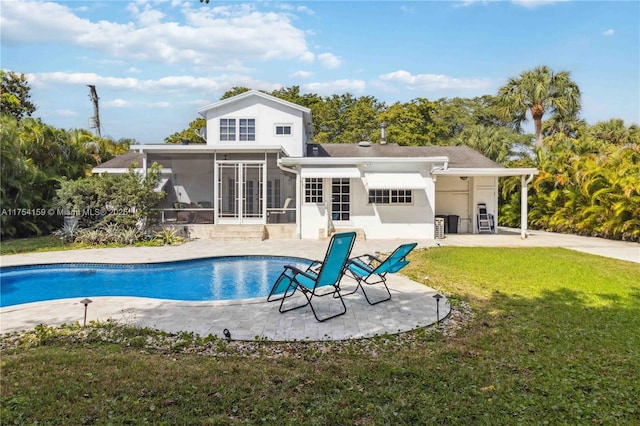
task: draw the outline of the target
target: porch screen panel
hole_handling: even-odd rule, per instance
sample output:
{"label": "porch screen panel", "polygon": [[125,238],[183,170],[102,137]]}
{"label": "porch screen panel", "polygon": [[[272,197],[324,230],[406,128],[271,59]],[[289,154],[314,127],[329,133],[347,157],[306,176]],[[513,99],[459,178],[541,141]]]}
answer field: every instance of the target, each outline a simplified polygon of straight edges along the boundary
{"label": "porch screen panel", "polygon": [[247,218],[260,218],[263,214],[263,164],[244,164],[243,171],[243,194],[244,198],[243,211],[243,216]]}
{"label": "porch screen panel", "polygon": [[234,218],[238,217],[237,198],[236,188],[239,176],[238,175],[238,168],[233,164],[220,164],[219,167],[218,190],[218,201],[219,217]]}

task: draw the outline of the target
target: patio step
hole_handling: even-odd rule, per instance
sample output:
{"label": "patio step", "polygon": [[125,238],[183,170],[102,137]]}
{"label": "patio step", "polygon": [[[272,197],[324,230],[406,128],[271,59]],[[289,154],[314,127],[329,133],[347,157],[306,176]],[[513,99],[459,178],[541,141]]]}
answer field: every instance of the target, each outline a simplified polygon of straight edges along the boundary
{"label": "patio step", "polygon": [[266,237],[266,230],[264,225],[217,225],[209,231],[209,239],[217,241],[263,241]]}

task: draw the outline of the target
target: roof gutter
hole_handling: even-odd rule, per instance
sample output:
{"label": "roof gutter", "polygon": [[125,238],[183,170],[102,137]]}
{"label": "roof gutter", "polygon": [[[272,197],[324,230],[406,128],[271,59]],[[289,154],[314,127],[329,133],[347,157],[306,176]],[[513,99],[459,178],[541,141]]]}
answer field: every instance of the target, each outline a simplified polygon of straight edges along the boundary
{"label": "roof gutter", "polygon": [[489,168],[459,168],[437,169],[432,170],[433,175],[469,176],[518,176],[529,175],[532,180],[533,176],[538,174],[539,170],[535,168],[505,168],[501,167],[495,168],[487,167]]}
{"label": "roof gutter", "polygon": [[435,157],[309,157],[283,158],[279,160],[284,166],[311,165],[351,165],[366,164],[383,163],[388,164],[389,162],[398,163],[422,163],[426,162],[433,163],[448,163],[449,158],[445,156],[439,156]]}

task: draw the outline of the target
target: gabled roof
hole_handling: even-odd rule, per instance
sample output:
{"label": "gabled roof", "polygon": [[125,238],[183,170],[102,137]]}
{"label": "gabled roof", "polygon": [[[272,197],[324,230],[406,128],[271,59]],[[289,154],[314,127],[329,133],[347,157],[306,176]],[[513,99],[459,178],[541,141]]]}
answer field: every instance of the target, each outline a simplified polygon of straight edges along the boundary
{"label": "gabled roof", "polygon": [[308,121],[311,122],[311,111],[310,109],[299,105],[273,96],[256,90],[250,90],[222,100],[197,109],[197,112],[204,117],[206,117],[206,111],[239,101],[251,97],[259,97],[282,105],[303,112],[303,114],[308,115]]}

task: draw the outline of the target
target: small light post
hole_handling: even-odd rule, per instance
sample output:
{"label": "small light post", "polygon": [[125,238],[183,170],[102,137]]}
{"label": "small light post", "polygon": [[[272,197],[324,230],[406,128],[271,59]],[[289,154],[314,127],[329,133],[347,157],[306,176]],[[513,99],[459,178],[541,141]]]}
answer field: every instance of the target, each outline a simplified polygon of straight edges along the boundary
{"label": "small light post", "polygon": [[437,323],[438,327],[440,326],[439,309],[439,303],[441,298],[442,300],[443,296],[441,294],[437,293],[432,297],[436,299],[437,305],[437,310],[436,308],[437,316]]}
{"label": "small light post", "polygon": [[86,326],[87,312],[88,304],[92,303],[92,300],[86,298],[80,301],[84,306],[84,321],[83,325]]}
{"label": "small light post", "polygon": [[229,330],[225,328],[223,331],[223,335],[225,336],[228,341],[231,341],[231,334]]}

